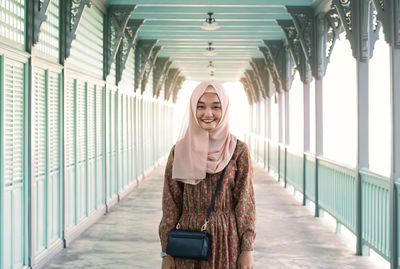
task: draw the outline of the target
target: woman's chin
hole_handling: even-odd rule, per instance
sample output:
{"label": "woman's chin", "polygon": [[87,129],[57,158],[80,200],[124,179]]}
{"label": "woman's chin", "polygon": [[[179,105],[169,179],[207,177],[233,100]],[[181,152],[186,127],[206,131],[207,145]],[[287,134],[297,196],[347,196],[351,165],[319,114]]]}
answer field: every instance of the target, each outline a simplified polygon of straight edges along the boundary
{"label": "woman's chin", "polygon": [[201,123],[201,128],[207,131],[211,131],[215,129],[217,127],[213,124],[214,125],[202,124]]}

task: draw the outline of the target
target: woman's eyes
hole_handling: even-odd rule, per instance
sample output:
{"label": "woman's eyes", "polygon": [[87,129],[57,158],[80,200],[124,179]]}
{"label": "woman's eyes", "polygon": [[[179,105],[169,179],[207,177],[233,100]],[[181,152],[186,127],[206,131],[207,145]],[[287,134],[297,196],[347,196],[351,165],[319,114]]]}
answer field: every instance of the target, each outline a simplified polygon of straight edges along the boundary
{"label": "woman's eyes", "polygon": [[[204,109],[207,107],[204,105],[199,105],[198,104],[197,109]],[[219,105],[215,106],[212,106],[212,109],[221,109],[221,106],[217,106]]]}

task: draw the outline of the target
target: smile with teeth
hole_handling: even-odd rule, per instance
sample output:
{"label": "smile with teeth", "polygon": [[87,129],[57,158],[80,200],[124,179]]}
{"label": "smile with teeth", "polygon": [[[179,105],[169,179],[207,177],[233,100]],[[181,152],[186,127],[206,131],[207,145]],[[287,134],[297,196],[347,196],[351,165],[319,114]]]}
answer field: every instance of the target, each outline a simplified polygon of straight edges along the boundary
{"label": "smile with teeth", "polygon": [[205,123],[210,123],[216,120],[214,119],[203,119],[201,120]]}

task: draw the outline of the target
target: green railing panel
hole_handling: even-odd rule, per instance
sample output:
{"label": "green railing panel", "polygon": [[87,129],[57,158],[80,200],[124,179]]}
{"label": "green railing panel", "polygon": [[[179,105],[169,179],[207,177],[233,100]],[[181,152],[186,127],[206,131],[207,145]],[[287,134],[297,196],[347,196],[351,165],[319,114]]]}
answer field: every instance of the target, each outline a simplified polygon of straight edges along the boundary
{"label": "green railing panel", "polygon": [[287,150],[287,181],[294,186],[297,190],[302,191],[303,191],[303,156],[297,153]]}
{"label": "green railing panel", "polygon": [[123,176],[123,146],[122,135],[123,137],[122,126],[123,128],[122,119],[123,115],[122,114],[123,105],[122,100],[122,95],[119,91],[117,94],[117,141],[118,149],[117,162],[118,170],[117,168],[118,173],[119,187],[119,192],[125,188],[126,184],[125,179]]}
{"label": "green railing panel", "polygon": [[59,16],[59,0],[52,0],[49,5],[47,14],[47,18],[42,24],[40,28],[39,41],[35,46],[38,50],[52,57],[53,57],[53,61],[58,61],[59,53],[58,49],[59,47],[59,21],[60,23]]}
{"label": "green railing panel", "polygon": [[263,137],[259,136],[258,137],[258,162],[263,165],[264,165],[264,141]]}
{"label": "green railing panel", "polygon": [[95,95],[96,101],[95,100],[96,106],[95,105],[96,113],[96,129],[95,133],[96,141],[96,176],[95,176],[97,183],[97,197],[96,201],[97,209],[100,205],[105,203],[105,183],[104,185],[105,179],[105,169],[103,161],[104,151],[104,138],[105,140],[104,133],[104,113],[103,113],[106,108],[104,102],[105,87],[102,85],[96,85],[96,91]]}
{"label": "green railing panel", "polygon": [[268,167],[268,139],[266,138],[264,138],[263,143],[264,150],[263,154],[264,162],[263,166],[267,171]]}
{"label": "green railing panel", "polygon": [[284,179],[285,169],[285,148],[282,144],[279,148],[279,167],[280,175],[281,179]]}
{"label": "green railing panel", "polygon": [[308,199],[314,201],[315,203],[315,157],[311,155],[307,154],[305,154],[305,176],[306,194],[305,194]]}
{"label": "green railing panel", "polygon": [[350,230],[355,232],[356,214],[356,192],[355,173],[352,169],[341,166],[330,161],[318,158],[319,165],[318,170],[318,181],[319,203],[320,207],[327,211]]}
{"label": "green railing panel", "polygon": [[96,131],[95,126],[96,122],[95,103],[95,95],[96,87],[92,84],[88,84],[87,89],[87,108],[86,106],[87,114],[87,129],[86,131],[87,135],[86,139],[87,147],[87,192],[88,214],[96,210],[96,193],[97,189],[96,182],[97,184],[96,173],[96,136],[95,138]]}
{"label": "green railing panel", "polygon": [[25,43],[25,0],[9,0],[5,1],[0,1],[0,39],[7,39],[17,43],[22,46],[19,48],[22,49]]}
{"label": "green railing panel", "polygon": [[270,159],[271,157],[270,164],[270,170],[271,168],[274,172],[278,173],[279,162],[278,155],[279,157],[278,149],[278,145],[276,144],[270,143]]}
{"label": "green railing panel", "polygon": [[390,234],[389,225],[389,215],[390,217],[389,208],[390,197],[389,192],[389,179],[366,170],[361,170],[360,173],[361,177],[362,191],[362,235],[363,243],[366,244],[380,254],[386,259],[389,260],[390,247],[389,232]]}
{"label": "green railing panel", "polygon": [[0,114],[2,118],[2,136],[3,138],[1,152],[2,169],[0,181],[3,191],[2,195],[4,195],[2,209],[3,216],[1,216],[3,237],[2,239],[2,256],[4,268],[22,268],[26,263],[26,254],[27,240],[26,236],[27,218],[26,198],[27,182],[25,162],[26,158],[25,133],[25,124],[27,120],[27,113],[26,109],[27,94],[25,86],[25,77],[27,73],[24,63],[18,62],[4,57],[4,78],[1,78],[3,87],[1,92],[2,106],[2,110]]}
{"label": "green railing panel", "polygon": [[76,142],[75,132],[76,127],[75,120],[75,83],[73,79],[66,79],[66,86],[64,96],[64,121],[65,129],[64,127],[65,159],[65,183],[66,191],[65,189],[66,197],[66,229],[70,228],[74,226],[76,222],[76,218],[75,214],[76,210],[75,196],[76,184],[76,171],[75,166],[76,152],[75,148]]}
{"label": "green railing panel", "polygon": [[35,211],[35,233],[36,237],[35,244],[35,253],[38,254],[46,249],[46,226],[47,214],[46,209],[47,203],[46,198],[47,194],[46,161],[46,111],[47,73],[42,69],[36,68],[34,72],[33,101],[33,139],[34,145],[32,154],[33,156],[33,164],[34,190],[35,188],[34,196],[36,197],[34,205]]}
{"label": "green railing panel", "polygon": [[61,238],[62,234],[61,230],[62,218],[62,206],[61,197],[62,191],[61,176],[60,172],[61,168],[60,158],[62,153],[61,148],[61,134],[60,130],[61,126],[61,109],[60,105],[61,91],[61,74],[55,73],[49,71],[48,74],[48,117],[48,126],[47,130],[48,136],[48,174],[49,172],[48,181],[48,190],[49,195],[48,200],[48,210],[49,214],[48,223],[48,240],[47,247],[49,248],[53,243]]}
{"label": "green railing panel", "polygon": [[87,105],[87,83],[80,80],[75,81],[77,85],[76,92],[76,138],[77,136],[76,145],[76,161],[77,165],[76,170],[77,170],[76,181],[77,182],[76,187],[75,199],[77,200],[77,215],[78,223],[82,222],[88,215],[88,208],[87,193],[88,189],[87,182],[87,143],[86,139],[87,135],[87,113],[86,109]]}
{"label": "green railing panel", "polygon": [[[395,185],[397,192],[398,197],[397,198],[397,212],[398,216],[400,216],[400,181],[399,181],[400,179],[398,179],[395,181]],[[398,246],[400,245],[400,233],[398,233],[398,239],[397,237]],[[399,217],[398,218],[398,223],[397,221],[398,227],[398,231],[400,231],[400,224]],[[397,265],[399,269],[400,269],[400,259],[397,261],[398,263]],[[398,247],[398,257],[400,257],[400,248]]]}
{"label": "green railing panel", "polygon": [[116,134],[116,106],[117,94],[116,92],[112,90],[110,94],[110,122],[111,120],[110,127],[111,131],[110,136],[111,145],[110,178],[110,189],[109,198],[111,198],[115,196],[118,192],[117,188],[118,184],[117,177],[117,161]]}

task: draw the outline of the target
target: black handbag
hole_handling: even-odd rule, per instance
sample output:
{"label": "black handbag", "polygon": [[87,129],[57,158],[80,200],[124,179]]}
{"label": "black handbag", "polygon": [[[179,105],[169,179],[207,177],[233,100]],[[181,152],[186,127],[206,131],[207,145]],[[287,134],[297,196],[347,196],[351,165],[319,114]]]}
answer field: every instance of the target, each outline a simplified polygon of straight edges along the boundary
{"label": "black handbag", "polygon": [[219,180],[209,208],[205,220],[205,222],[201,228],[201,231],[194,231],[182,230],[181,231],[179,221],[175,228],[170,231],[168,238],[166,252],[169,255],[179,258],[201,260],[208,260],[209,255],[209,251],[211,243],[211,238],[210,234],[206,231],[209,220],[209,218],[214,206],[216,196],[220,187],[225,173],[226,167],[225,167],[222,172]]}

